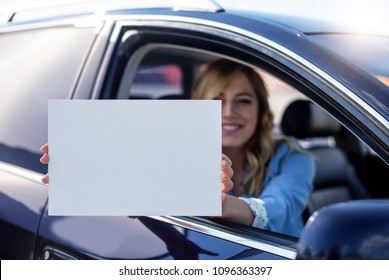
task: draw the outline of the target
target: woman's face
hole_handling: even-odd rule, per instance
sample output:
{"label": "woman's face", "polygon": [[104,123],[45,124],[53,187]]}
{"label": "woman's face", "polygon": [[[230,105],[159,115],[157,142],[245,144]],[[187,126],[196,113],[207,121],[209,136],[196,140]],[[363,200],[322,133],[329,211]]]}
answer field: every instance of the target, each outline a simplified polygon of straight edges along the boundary
{"label": "woman's face", "polygon": [[250,82],[246,76],[242,73],[238,73],[233,78],[221,94],[216,98],[222,100],[222,144],[223,148],[241,148],[251,137],[253,135],[257,125],[258,107],[258,99]]}

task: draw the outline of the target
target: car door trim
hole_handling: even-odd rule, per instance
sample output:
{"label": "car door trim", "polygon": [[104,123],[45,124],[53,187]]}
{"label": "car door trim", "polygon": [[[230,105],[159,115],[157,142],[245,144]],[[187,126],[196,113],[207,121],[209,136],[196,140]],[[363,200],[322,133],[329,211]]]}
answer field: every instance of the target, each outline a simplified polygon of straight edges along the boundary
{"label": "car door trim", "polygon": [[23,168],[18,166],[3,162],[0,161],[0,171],[4,171],[11,174],[27,179],[34,182],[44,184],[40,181],[43,176],[43,174],[38,173],[28,169]]}
{"label": "car door trim", "polygon": [[225,240],[253,248],[272,254],[290,259],[295,259],[296,255],[296,250],[291,247],[279,245],[274,244],[270,242],[255,240],[245,237],[237,236],[236,234],[217,228],[217,224],[215,227],[208,227],[195,222],[190,220],[183,217],[165,216],[151,216],[151,218],[191,230],[204,234],[216,237]]}

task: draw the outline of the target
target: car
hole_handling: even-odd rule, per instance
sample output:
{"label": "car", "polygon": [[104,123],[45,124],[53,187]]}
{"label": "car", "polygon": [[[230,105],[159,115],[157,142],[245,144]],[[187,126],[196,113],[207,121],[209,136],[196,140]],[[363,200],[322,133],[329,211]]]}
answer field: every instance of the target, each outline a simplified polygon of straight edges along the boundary
{"label": "car", "polygon": [[[253,4],[253,9],[240,10],[230,9],[215,1],[203,1],[190,4],[171,5],[168,1],[90,1],[35,8],[27,7],[1,14],[0,33],[0,82],[2,89],[0,101],[0,259],[124,259],[148,260],[165,259],[238,260],[259,259],[389,259],[389,186],[389,83],[389,31],[360,33],[334,22],[260,11],[261,6]],[[274,116],[274,135],[294,135],[317,159],[317,172],[311,197],[303,215],[306,222],[302,236],[293,236],[205,217],[157,216],[148,217],[106,216],[48,216],[48,186],[40,182],[48,167],[39,162],[41,146],[47,142],[47,103],[49,99],[190,99],[193,83],[199,72],[209,63],[218,58],[230,59],[255,67],[265,80]],[[367,243],[375,240],[375,246],[367,248]]]}

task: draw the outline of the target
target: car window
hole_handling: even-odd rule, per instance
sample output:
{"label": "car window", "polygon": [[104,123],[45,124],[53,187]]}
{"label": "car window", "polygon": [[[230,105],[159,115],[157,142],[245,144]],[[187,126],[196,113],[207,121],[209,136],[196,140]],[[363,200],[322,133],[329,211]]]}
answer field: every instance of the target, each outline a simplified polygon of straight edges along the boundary
{"label": "car window", "polygon": [[[246,64],[256,69],[264,81],[268,91],[270,107],[274,116],[274,134],[281,137],[284,133],[281,128],[282,117],[287,107],[297,101],[308,101],[320,93],[313,92],[318,89],[303,78],[291,78],[284,74],[288,71],[293,77],[297,77],[287,66],[281,71],[265,59],[261,57],[240,57],[240,52],[229,49],[225,44],[221,49],[217,42],[213,45],[208,42],[202,44],[201,38],[190,41],[190,47],[184,39],[179,45],[180,37],[173,33],[174,39],[170,38],[169,43],[162,41],[169,36],[152,37],[155,41],[151,42],[147,40],[142,41],[142,36],[147,36],[147,31],[143,35],[136,38],[140,42],[138,47],[126,55],[118,54],[115,63],[115,68],[110,69],[108,76],[112,86],[103,89],[102,96],[116,97],[122,99],[140,98],[151,99],[161,99],[166,98],[177,99],[181,98],[190,99],[194,83],[200,72],[205,68],[207,64],[219,58],[225,58]],[[330,116],[330,124],[339,132],[337,140],[348,139],[347,141],[339,141],[339,148],[344,149],[347,155],[343,156],[346,163],[349,157],[354,161],[355,166],[360,165],[359,157],[363,156],[364,146],[352,133],[340,125],[338,121]],[[315,131],[309,131],[310,135],[305,135],[302,139],[295,137],[298,142],[309,149],[327,147],[330,152],[334,152],[334,135],[325,133],[325,135],[314,135]],[[318,107],[319,115],[324,117],[325,122],[327,122],[327,114],[322,108]],[[174,78],[170,80],[166,78],[167,73],[173,74]],[[356,168],[358,174],[363,174],[365,170]],[[306,221],[310,214],[304,215],[303,221]],[[353,158],[356,150],[358,154],[357,159]],[[323,174],[318,182],[329,174]],[[352,198],[346,194],[346,200]],[[330,195],[331,201],[336,196]],[[131,40],[127,35],[126,40]],[[323,172],[327,172],[324,167]],[[308,118],[307,114],[304,119]]]}
{"label": "car window", "polygon": [[0,119],[0,160],[17,165],[27,161],[20,158],[30,158],[28,166],[23,166],[36,171],[43,172],[42,168],[47,168],[37,161],[42,143],[47,143],[47,99],[69,98],[76,79],[96,35],[93,28],[59,27],[61,28],[48,28],[0,34],[0,82],[1,86]]}

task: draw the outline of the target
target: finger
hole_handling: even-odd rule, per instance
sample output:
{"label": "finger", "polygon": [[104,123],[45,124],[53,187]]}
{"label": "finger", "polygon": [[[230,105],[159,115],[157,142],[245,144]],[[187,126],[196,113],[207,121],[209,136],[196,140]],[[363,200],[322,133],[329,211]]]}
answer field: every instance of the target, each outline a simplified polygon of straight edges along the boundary
{"label": "finger", "polygon": [[48,143],[44,144],[41,148],[41,150],[43,153],[47,153],[48,155]]}
{"label": "finger", "polygon": [[41,178],[41,182],[45,184],[48,184],[49,182],[49,177],[47,173],[46,175]]}
{"label": "finger", "polygon": [[228,161],[226,162],[231,166],[232,166],[232,162],[229,158],[229,157],[222,153],[222,160]]}
{"label": "finger", "polygon": [[222,192],[227,193],[232,190],[233,186],[233,182],[232,182],[231,178],[230,178],[224,174],[222,174]]}
{"label": "finger", "polygon": [[230,178],[232,178],[234,174],[234,172],[231,166],[227,161],[223,160],[222,161],[222,174],[224,174],[226,175]]}
{"label": "finger", "polygon": [[40,162],[43,164],[48,164],[49,160],[49,156],[46,152],[40,159]]}

